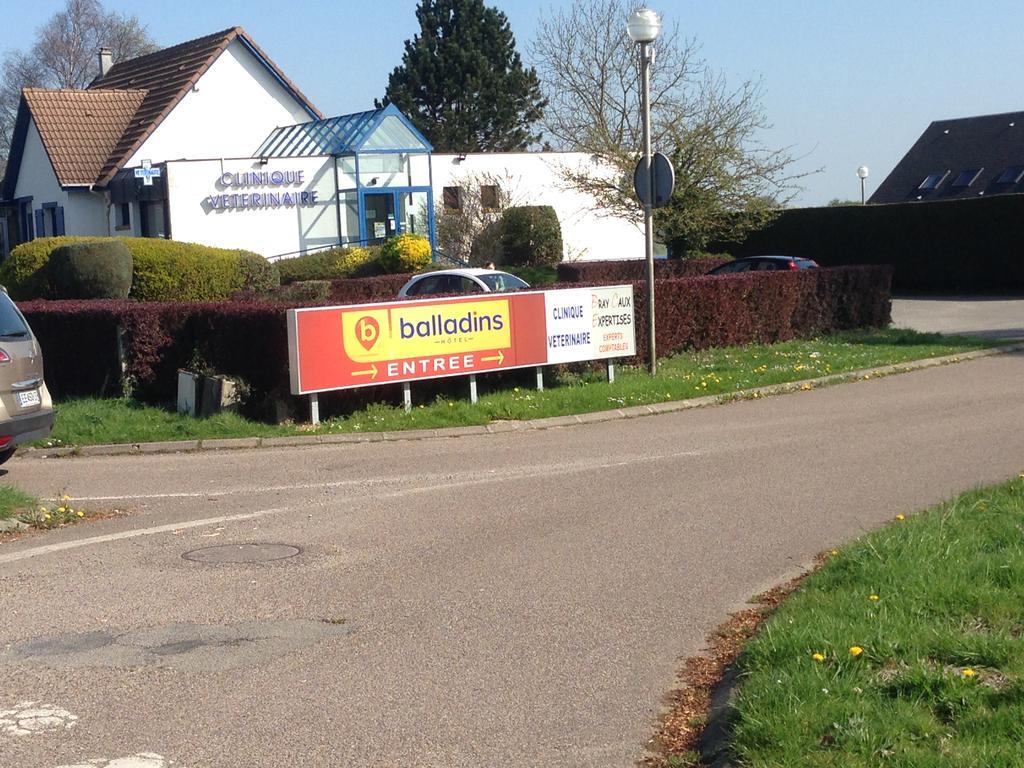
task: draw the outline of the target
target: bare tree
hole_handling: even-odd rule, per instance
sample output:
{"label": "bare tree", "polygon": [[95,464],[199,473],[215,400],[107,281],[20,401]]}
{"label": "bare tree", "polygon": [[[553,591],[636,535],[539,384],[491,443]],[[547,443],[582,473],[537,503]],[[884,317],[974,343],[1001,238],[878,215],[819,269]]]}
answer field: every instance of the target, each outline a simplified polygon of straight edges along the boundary
{"label": "bare tree", "polygon": [[[760,82],[748,80],[733,88],[701,59],[695,41],[681,38],[676,25],[665,28],[654,45],[657,56],[651,72],[651,145],[671,158],[676,174],[676,191],[669,205],[655,214],[660,237],[686,251],[702,250],[710,240],[740,238],[751,228],[759,225],[799,190],[794,183],[803,175],[788,172],[793,160],[789,148],[775,149],[760,144],[759,136],[769,125],[762,106]],[[549,103],[541,123],[547,140],[560,149],[587,152],[601,159],[602,171],[596,165],[566,174],[573,187],[593,195],[607,212],[641,221],[643,212],[632,188],[632,174],[641,152],[642,134],[638,53],[625,31],[626,20],[634,5],[628,0],[576,0],[570,8],[554,11],[541,19],[530,53]]]}
{"label": "bare tree", "polygon": [[522,204],[523,198],[520,189],[522,180],[507,173],[468,172],[452,180],[457,191],[458,200],[443,200],[436,215],[437,238],[439,248],[460,260],[477,266],[489,263],[502,264],[500,225],[502,213],[507,207]]}
{"label": "bare tree", "polygon": [[130,59],[156,50],[156,45],[136,16],[105,10],[98,0],[67,0],[64,9],[55,14],[38,29],[34,43],[29,50],[8,52],[4,59],[0,84],[0,156],[7,158],[21,92],[24,87],[83,88],[99,75],[97,53],[102,46],[111,49],[114,62]]}

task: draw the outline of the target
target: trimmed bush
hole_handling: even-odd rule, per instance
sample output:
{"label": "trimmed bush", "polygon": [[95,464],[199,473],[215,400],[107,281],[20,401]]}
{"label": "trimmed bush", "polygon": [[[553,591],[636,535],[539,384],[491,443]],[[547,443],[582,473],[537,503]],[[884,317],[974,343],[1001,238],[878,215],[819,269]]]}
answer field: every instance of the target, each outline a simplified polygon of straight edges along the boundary
{"label": "trimmed bush", "polygon": [[142,300],[188,301],[212,301],[226,299],[248,286],[248,281],[273,283],[273,272],[263,272],[254,259],[263,257],[244,251],[215,248],[197,244],[152,238],[59,238],[40,238],[16,247],[7,262],[0,266],[0,278],[16,300],[36,298],[51,298],[55,295],[47,265],[53,250],[59,246],[80,242],[121,242],[130,251],[133,258],[133,276],[131,297]]}
{"label": "trimmed bush", "polygon": [[398,292],[411,277],[411,273],[404,274],[383,275],[371,277],[331,281],[329,300],[331,304],[343,305],[392,301],[396,300]]}
{"label": "trimmed bush", "polygon": [[258,294],[266,293],[280,286],[281,282],[277,266],[259,254],[246,251],[238,251],[240,261],[239,266],[242,286],[241,290],[251,293]]}
{"label": "trimmed bush", "polygon": [[240,251],[221,249],[188,243],[149,238],[130,238],[126,242],[136,260],[132,297],[142,301],[210,301],[226,299],[243,287]]}
{"label": "trimmed bush", "polygon": [[276,261],[282,284],[314,280],[334,280],[376,274],[382,271],[379,262],[380,248],[348,247],[339,247],[307,253],[301,256]]}
{"label": "trimmed bush", "polygon": [[332,282],[327,280],[311,280],[295,282],[285,285],[267,295],[267,298],[282,302],[293,304],[298,303],[307,303],[326,304],[330,296]]}
{"label": "trimmed bush", "polygon": [[52,251],[48,264],[48,268],[56,297],[63,299],[123,299],[128,297],[132,285],[133,271],[133,257],[122,242],[104,240],[74,243],[59,246]]}
{"label": "trimmed bush", "polygon": [[70,244],[94,241],[98,238],[64,236],[62,237],[40,238],[19,245],[12,249],[10,256],[0,267],[0,283],[7,287],[10,296],[16,300],[53,297],[52,286],[46,268],[52,252],[55,248]]}
{"label": "trimmed bush", "polygon": [[502,257],[504,263],[515,266],[534,266],[555,265],[561,261],[563,253],[561,230],[557,215],[552,206],[519,206],[509,208],[503,211],[501,229]]}
{"label": "trimmed bush", "polygon": [[408,234],[403,234],[387,240],[381,248],[379,260],[382,271],[386,274],[394,274],[420,271],[431,265],[431,246],[428,238],[422,235]]}

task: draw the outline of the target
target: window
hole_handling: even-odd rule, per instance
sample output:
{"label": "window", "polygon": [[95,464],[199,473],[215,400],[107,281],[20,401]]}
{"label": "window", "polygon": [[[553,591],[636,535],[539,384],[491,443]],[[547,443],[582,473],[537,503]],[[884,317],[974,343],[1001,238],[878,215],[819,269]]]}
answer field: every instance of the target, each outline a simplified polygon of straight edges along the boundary
{"label": "window", "polygon": [[131,228],[130,203],[125,202],[118,205],[117,218],[115,228],[118,230],[127,230]]}
{"label": "window", "polygon": [[485,210],[497,210],[500,208],[499,189],[497,185],[481,185],[480,189],[481,201],[481,207]]}
{"label": "window", "polygon": [[443,188],[443,205],[446,210],[462,210],[461,188],[454,186],[447,186]]}
{"label": "window", "polygon": [[476,281],[464,276],[458,276],[455,282],[456,284],[449,289],[453,292],[464,293],[476,293],[483,292],[482,288]]}
{"label": "window", "polygon": [[918,189],[922,191],[932,191],[936,189],[948,175],[948,171],[944,172],[937,172],[929,174],[919,186]]}
{"label": "window", "polygon": [[979,168],[980,169],[969,169],[960,171],[951,184],[951,188],[965,188],[971,186],[980,174],[983,169]]}
{"label": "window", "polygon": [[1006,168],[1000,176],[996,179],[996,184],[1018,184],[1024,176],[1024,165],[1015,165]]}

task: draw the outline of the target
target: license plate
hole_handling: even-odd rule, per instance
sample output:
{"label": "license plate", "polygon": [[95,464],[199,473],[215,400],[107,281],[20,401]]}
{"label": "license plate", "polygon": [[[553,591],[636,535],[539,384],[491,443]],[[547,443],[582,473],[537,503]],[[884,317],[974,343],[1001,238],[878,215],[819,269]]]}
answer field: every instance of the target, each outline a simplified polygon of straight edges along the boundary
{"label": "license plate", "polygon": [[17,392],[17,399],[18,403],[22,408],[31,406],[40,405],[41,401],[39,391],[37,390],[29,390],[31,391]]}

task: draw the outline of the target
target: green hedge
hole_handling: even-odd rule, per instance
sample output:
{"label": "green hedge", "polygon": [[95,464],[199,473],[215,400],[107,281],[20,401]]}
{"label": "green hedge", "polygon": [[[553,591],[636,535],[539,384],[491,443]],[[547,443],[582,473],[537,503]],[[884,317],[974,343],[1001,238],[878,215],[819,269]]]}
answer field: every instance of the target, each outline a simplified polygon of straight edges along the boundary
{"label": "green hedge", "polygon": [[0,281],[16,300],[55,297],[55,292],[48,264],[53,250],[66,244],[92,242],[122,242],[131,253],[134,262],[131,298],[150,301],[213,301],[226,299],[241,291],[265,291],[279,284],[278,270],[261,256],[247,251],[216,248],[197,244],[151,238],[114,238],[54,237],[39,238],[14,248],[9,259],[0,266]]}
{"label": "green hedge", "polygon": [[563,248],[560,225],[554,208],[550,206],[518,206],[509,208],[502,213],[501,230],[502,258],[505,264],[516,266],[541,266],[558,264],[562,260]]}
{"label": "green hedge", "polygon": [[1014,194],[964,200],[921,202],[880,205],[857,205],[785,210],[763,230],[750,234],[742,246],[726,246],[737,256],[777,253],[812,258],[824,267],[857,264],[891,264],[894,268],[893,289],[914,292],[999,292],[1024,290],[1024,195]]}
{"label": "green hedge", "polygon": [[275,264],[279,270],[282,284],[308,281],[331,280],[380,274],[383,270],[379,260],[380,247],[337,247],[304,254],[300,256],[277,260]]}
{"label": "green hedge", "polygon": [[133,276],[133,257],[124,244],[114,240],[71,243],[57,247],[51,253],[47,269],[57,297],[63,299],[123,299],[129,297]]}

